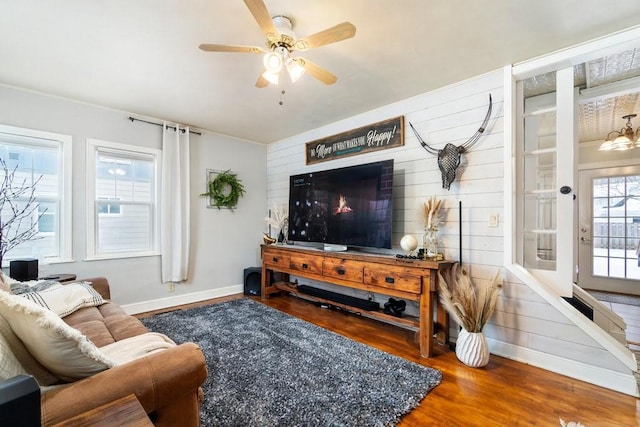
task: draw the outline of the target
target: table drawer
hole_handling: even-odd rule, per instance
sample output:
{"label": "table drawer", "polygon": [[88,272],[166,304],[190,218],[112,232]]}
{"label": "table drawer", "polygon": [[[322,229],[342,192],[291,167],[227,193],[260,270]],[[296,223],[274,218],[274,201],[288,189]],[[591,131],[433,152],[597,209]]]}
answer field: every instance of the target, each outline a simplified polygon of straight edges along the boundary
{"label": "table drawer", "polygon": [[291,270],[299,271],[305,273],[310,273],[320,275],[322,274],[323,260],[321,257],[306,257],[292,256],[290,262]]}
{"label": "table drawer", "polygon": [[323,265],[323,276],[353,282],[362,283],[363,279],[364,263],[354,261],[338,259],[325,259]]}
{"label": "table drawer", "polygon": [[268,253],[268,252],[264,254],[263,263],[268,266],[276,266],[282,268],[289,269],[291,261],[291,257],[287,255],[284,255],[280,253]]}
{"label": "table drawer", "polygon": [[422,288],[422,278],[420,274],[413,269],[390,266],[385,268],[370,268],[368,267],[364,269],[364,284],[367,285],[419,294]]}

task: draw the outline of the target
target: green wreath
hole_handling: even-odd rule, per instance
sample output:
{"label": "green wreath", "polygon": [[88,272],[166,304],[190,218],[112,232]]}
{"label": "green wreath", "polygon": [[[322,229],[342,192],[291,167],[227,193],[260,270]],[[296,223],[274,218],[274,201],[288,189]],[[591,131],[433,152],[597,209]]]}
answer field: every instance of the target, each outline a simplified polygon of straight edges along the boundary
{"label": "green wreath", "polygon": [[222,207],[233,209],[237,205],[239,198],[245,194],[245,190],[243,185],[240,180],[237,179],[237,175],[228,170],[218,174],[212,181],[208,182],[208,192],[199,195],[203,197],[210,197],[211,201],[211,204],[219,209]]}

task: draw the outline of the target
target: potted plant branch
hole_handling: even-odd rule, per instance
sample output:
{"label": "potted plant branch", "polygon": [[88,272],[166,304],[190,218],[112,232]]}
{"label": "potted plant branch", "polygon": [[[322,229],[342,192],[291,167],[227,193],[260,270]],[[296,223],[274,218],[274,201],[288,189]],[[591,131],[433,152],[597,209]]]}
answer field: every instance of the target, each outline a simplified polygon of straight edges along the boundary
{"label": "potted plant branch", "polygon": [[483,367],[489,362],[489,350],[482,331],[486,323],[494,312],[498,297],[502,289],[502,280],[499,270],[494,278],[483,286],[478,286],[473,283],[467,272],[456,263],[449,270],[445,271],[443,276],[439,271],[439,286],[440,300],[446,310],[462,328],[456,342],[456,357],[470,367]]}
{"label": "potted plant branch", "polygon": [[3,259],[7,252],[19,245],[27,241],[39,239],[37,226],[39,218],[47,211],[45,210],[36,215],[39,205],[36,201],[35,189],[42,176],[36,179],[32,184],[28,184],[26,178],[20,182],[16,180],[17,166],[10,170],[4,159],[0,159],[0,165],[3,170],[2,184],[0,188],[0,268]]}

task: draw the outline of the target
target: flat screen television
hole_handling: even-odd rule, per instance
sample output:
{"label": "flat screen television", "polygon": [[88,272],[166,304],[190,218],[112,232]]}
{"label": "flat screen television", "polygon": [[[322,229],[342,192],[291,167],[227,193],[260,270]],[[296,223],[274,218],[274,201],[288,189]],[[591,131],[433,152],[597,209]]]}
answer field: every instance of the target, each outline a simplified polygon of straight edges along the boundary
{"label": "flat screen television", "polygon": [[393,159],[378,162],[316,172],[312,172],[290,176],[288,240],[295,242],[323,243],[325,250],[345,250],[349,247],[391,248],[393,197]]}

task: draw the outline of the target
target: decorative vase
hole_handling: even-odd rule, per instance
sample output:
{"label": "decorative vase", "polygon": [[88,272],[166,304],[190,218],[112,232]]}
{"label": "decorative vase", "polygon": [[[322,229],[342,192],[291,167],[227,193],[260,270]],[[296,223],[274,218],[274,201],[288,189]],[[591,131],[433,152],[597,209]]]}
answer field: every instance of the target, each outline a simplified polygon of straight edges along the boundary
{"label": "decorative vase", "polygon": [[430,228],[426,228],[423,237],[423,254],[425,259],[436,259],[438,252],[438,231],[436,227],[432,227]]}
{"label": "decorative vase", "polygon": [[456,355],[458,359],[466,365],[472,367],[482,367],[488,365],[490,354],[486,340],[484,336],[481,332],[468,332],[466,329],[462,328],[459,333],[456,343]]}
{"label": "decorative vase", "polygon": [[284,224],[280,229],[277,239],[278,244],[285,245],[287,245],[288,241],[287,240],[288,232],[288,228],[287,224]]}

